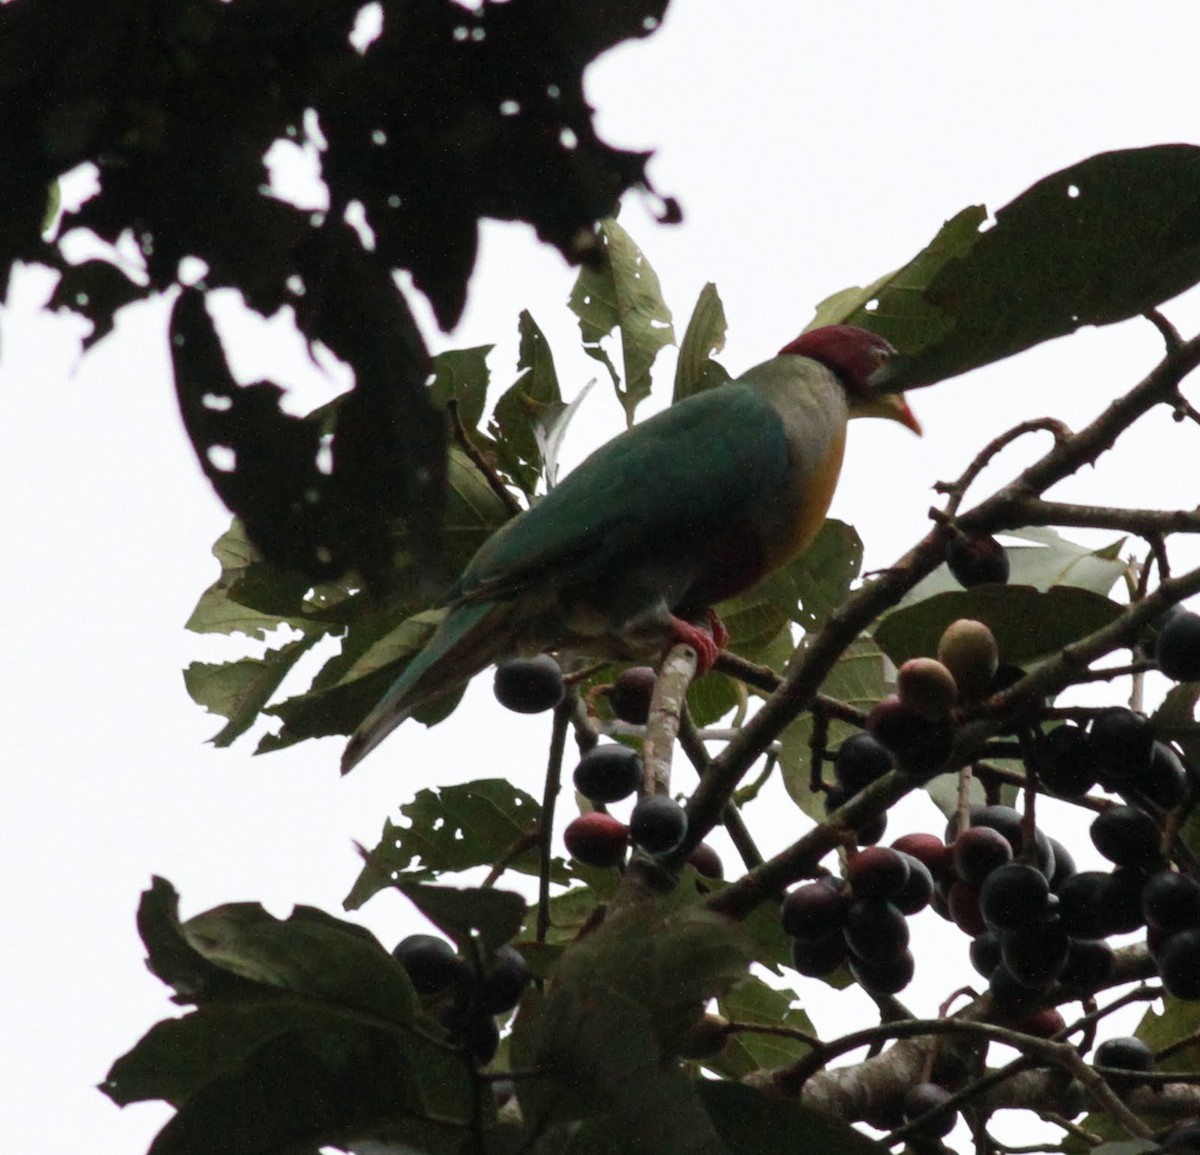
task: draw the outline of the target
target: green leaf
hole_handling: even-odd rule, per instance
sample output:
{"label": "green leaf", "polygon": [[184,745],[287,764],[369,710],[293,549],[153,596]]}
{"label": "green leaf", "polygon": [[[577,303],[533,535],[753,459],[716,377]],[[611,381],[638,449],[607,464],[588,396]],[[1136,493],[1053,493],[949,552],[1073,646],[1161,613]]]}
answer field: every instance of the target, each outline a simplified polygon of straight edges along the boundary
{"label": "green leaf", "polygon": [[495,450],[502,467],[527,494],[533,495],[544,464],[538,432],[545,420],[552,420],[562,411],[562,399],[552,353],[544,335],[528,311],[522,311],[519,320],[520,341],[518,363],[520,374],[516,382],[501,397],[497,403],[489,429],[495,440]]}
{"label": "green leaf", "polygon": [[1146,1139],[1133,1139],[1131,1140],[1121,1140],[1103,1143],[1098,1146],[1085,1148],[1093,1155],[1151,1155],[1161,1150],[1159,1144],[1152,1140]]}
{"label": "green leaf", "polygon": [[[1178,999],[1164,993],[1162,997],[1163,1009],[1161,1013],[1151,1007],[1146,1010],[1134,1034],[1156,1052],[1200,1032],[1200,1003]],[[1191,1046],[1180,1049],[1166,1059],[1155,1064],[1155,1069],[1163,1071],[1194,1071],[1200,1061],[1200,1042],[1194,1042]]]}
{"label": "green leaf", "polygon": [[[454,786],[422,789],[413,801],[401,807],[405,825],[386,822],[379,844],[368,854],[364,868],[343,905],[354,910],[379,891],[400,881],[421,881],[473,867],[496,865],[521,839],[529,839],[537,832],[542,808],[530,795],[503,779],[487,779]],[[531,845],[507,864],[522,873],[538,875],[541,860],[536,845]],[[564,884],[570,877],[562,860],[554,859],[551,868],[551,881]]]}
{"label": "green leaf", "polygon": [[875,640],[897,666],[912,657],[935,654],[941,634],[950,623],[961,618],[980,620],[992,628],[1003,660],[1020,665],[1055,652],[1112,622],[1124,609],[1117,603],[1085,589],[1057,586],[1043,592],[1027,586],[994,585],[938,594],[921,602],[895,610],[876,625]]}
{"label": "green leaf", "polygon": [[1193,192],[1200,181],[1200,148],[1189,145],[1161,145],[1099,154],[1042,179],[997,213],[994,227],[983,228],[983,209],[970,207],[948,222],[929,246],[902,269],[865,289],[847,290],[822,303],[812,325],[843,321],[865,325],[889,338],[902,351],[888,388],[907,389],[957,375],[1088,325],[1103,325],[1139,315],[1200,281],[1200,211]]}
{"label": "green leaf", "polygon": [[267,652],[262,658],[248,658],[232,662],[216,664],[193,662],[184,671],[185,686],[192,699],[210,712],[226,718],[229,722],[210,741],[217,747],[228,746],[251,726],[297,661],[319,640],[321,635],[313,633]]}
{"label": "green leaf", "polygon": [[[870,639],[858,638],[848,647],[823,683],[822,692],[861,709],[866,709],[886,695],[883,656],[877,645]],[[815,821],[823,821],[825,816],[823,794],[815,794],[809,789],[812,757],[810,744],[813,731],[813,716],[806,712],[784,731],[781,741],[780,762],[785,788],[799,807]],[[856,729],[848,724],[834,719],[829,724],[829,742],[831,750]]]}
{"label": "green leaf", "polygon": [[827,519],[811,544],[788,564],[762,581],[754,590],[757,595],[765,598],[807,631],[811,631],[824,621],[832,611],[843,603],[861,570],[864,546],[854,527],[835,519]]}
{"label": "green leaf", "polygon": [[[774,989],[751,974],[740,981],[720,998],[717,1009],[729,1021],[787,1028],[813,1035],[817,1032],[806,1013],[795,1005],[795,993]],[[739,1080],[752,1071],[780,1067],[794,1062],[811,1049],[807,1043],[783,1036],[738,1032],[732,1035],[719,1055],[710,1060],[704,1060],[702,1064],[727,1078]]]}
{"label": "green leaf", "polygon": [[744,974],[750,953],[742,930],[694,905],[668,916],[649,908],[624,908],[565,952],[548,996],[525,998],[514,1029],[512,1056],[516,1066],[553,1071],[554,1079],[534,1080],[521,1094],[527,1124],[536,1136],[554,1124],[604,1113],[620,1128],[625,1140],[616,1150],[714,1153],[724,1151],[696,1097],[695,1085],[662,1060],[702,1011],[705,1002]]}
{"label": "green leaf", "polygon": [[[1131,572],[1129,564],[1120,560],[1119,552],[1126,539],[1122,537],[1097,550],[1065,539],[1050,526],[1003,531],[1003,535],[1035,543],[1031,546],[1008,545],[1004,547],[1010,568],[1009,585],[1029,586],[1044,592],[1057,585],[1084,589],[1106,596],[1116,583]],[[922,601],[938,593],[963,590],[944,563],[912,588],[901,601],[901,607]]]}
{"label": "green leaf", "polygon": [[738,1155],[811,1155],[816,1152],[826,1155],[884,1155],[888,1149],[831,1115],[802,1105],[770,1097],[755,1089],[732,1082],[703,1080],[698,1082],[699,1095],[727,1150]]}
{"label": "green leaf", "polygon": [[477,429],[483,414],[490,377],[487,358],[494,345],[485,345],[465,349],[449,350],[432,357],[433,380],[429,388],[430,399],[440,407],[447,408],[449,401],[457,402],[459,420],[467,431]]}
{"label": "green leaf", "polygon": [[[663,300],[657,276],[629,234],[614,220],[608,219],[600,224],[602,260],[593,267],[582,267],[568,302],[578,318],[585,351],[608,368],[628,423],[632,426],[636,406],[649,394],[651,386],[650,370],[661,348],[674,341],[670,311]],[[618,329],[622,346],[624,387],[601,341]]]}
{"label": "green leaf", "polygon": [[513,939],[521,928],[526,906],[524,899],[516,893],[492,888],[459,888],[410,882],[395,884],[428,919],[456,941],[463,950],[478,936],[485,955],[490,956],[497,948]]}
{"label": "green leaf", "polygon": [[728,382],[730,376],[712,356],[724,349],[727,327],[723,305],[714,284],[710,282],[703,287],[689,321],[679,349],[672,402],[677,402],[691,395]]}
{"label": "green leaf", "polygon": [[418,1009],[415,994],[403,971],[370,932],[358,925],[341,920],[312,907],[297,905],[286,920],[276,919],[256,903],[229,903],[198,915],[182,923],[182,935],[195,951],[223,971],[266,987],[282,989],[369,1013],[393,1023],[409,1023]]}

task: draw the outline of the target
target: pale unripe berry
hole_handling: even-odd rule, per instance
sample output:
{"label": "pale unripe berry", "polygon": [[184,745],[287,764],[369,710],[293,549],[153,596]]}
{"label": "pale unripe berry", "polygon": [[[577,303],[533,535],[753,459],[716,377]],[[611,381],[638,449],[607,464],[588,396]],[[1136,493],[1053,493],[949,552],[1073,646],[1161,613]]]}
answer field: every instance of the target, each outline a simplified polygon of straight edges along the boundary
{"label": "pale unripe berry", "polygon": [[904,662],[899,668],[897,676],[897,695],[902,703],[918,714],[932,721],[941,721],[948,717],[958,698],[958,689],[954,676],[944,663],[936,659],[925,657],[916,657]]}
{"label": "pale unripe berry", "polygon": [[971,701],[986,695],[999,664],[998,647],[993,633],[986,624],[972,619],[959,619],[949,625],[943,633],[938,645],[937,658],[951,673],[963,701]]}

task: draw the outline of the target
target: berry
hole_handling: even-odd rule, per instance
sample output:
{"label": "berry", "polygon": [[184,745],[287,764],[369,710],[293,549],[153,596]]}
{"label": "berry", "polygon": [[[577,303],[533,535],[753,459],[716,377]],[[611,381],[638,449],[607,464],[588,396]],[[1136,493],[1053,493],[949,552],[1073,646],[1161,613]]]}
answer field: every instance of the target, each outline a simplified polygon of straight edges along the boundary
{"label": "berry", "polygon": [[506,709],[525,714],[539,713],[555,708],[565,696],[565,685],[560,667],[551,656],[543,654],[530,658],[517,658],[499,663],[496,668],[493,686],[496,698]]}
{"label": "berry", "polygon": [[1114,805],[1097,816],[1090,826],[1090,837],[1097,850],[1107,859],[1117,865],[1152,870],[1162,861],[1161,834],[1155,820],[1145,812],[1135,807],[1126,805]]}
{"label": "berry", "polygon": [[809,938],[822,937],[841,927],[849,900],[844,893],[822,882],[805,883],[787,894],[782,901],[780,912],[782,930],[790,936]]}
{"label": "berry", "polygon": [[952,855],[951,848],[934,834],[915,832],[900,836],[892,842],[892,848],[921,861],[935,878],[945,875],[951,867]]}
{"label": "berry", "polygon": [[946,561],[951,573],[962,586],[969,588],[984,584],[1003,584],[1008,581],[1010,569],[1009,560],[1004,548],[994,537],[984,534],[959,534],[951,539],[946,548]]}
{"label": "berry", "polygon": [[853,956],[849,958],[849,971],[866,992],[877,995],[888,995],[895,994],[904,989],[911,980],[915,972],[915,961],[912,953],[905,949],[899,955],[881,962],[869,961]]}
{"label": "berry", "polygon": [[1064,883],[1058,893],[1057,913],[1063,927],[1070,935],[1090,939],[1102,939],[1111,935],[1135,930],[1142,924],[1141,905],[1141,875],[1119,870],[1110,874],[1097,871],[1080,871]]}
{"label": "berry", "polygon": [[1026,1010],[1032,1000],[1036,998],[1036,993],[1016,980],[1002,963],[992,973],[989,980],[989,992],[994,1004],[1000,1009],[1009,1013],[1020,1013]]}
{"label": "berry", "polygon": [[439,937],[427,934],[415,934],[406,937],[392,950],[392,955],[406,971],[414,989],[421,995],[428,996],[442,992],[466,977],[466,965],[457,955],[451,944]]}
{"label": "berry", "polygon": [[697,1060],[714,1057],[723,1049],[729,1038],[729,1022],[721,1016],[713,1014],[705,1014],[689,1027],[675,1049],[681,1058]]}
{"label": "berry", "polygon": [[932,874],[922,861],[916,858],[898,851],[906,860],[910,869],[908,879],[901,891],[891,899],[904,915],[913,915],[924,909],[932,900],[935,884]]}
{"label": "berry", "polygon": [[895,959],[907,949],[909,941],[909,930],[904,916],[894,904],[879,898],[859,898],[851,901],[846,910],[843,928],[847,946],[860,959],[880,963]]}
{"label": "berry", "polygon": [[657,676],[653,668],[646,666],[625,668],[617,677],[609,691],[609,703],[616,717],[630,724],[643,725],[648,721],[651,699]]}
{"label": "berry", "polygon": [[1142,912],[1148,926],[1169,934],[1182,930],[1200,927],[1200,885],[1192,877],[1170,871],[1163,871],[1150,877],[1142,888],[1141,896]]}
{"label": "berry", "polygon": [[1001,939],[1002,961],[1004,966],[1017,982],[1032,990],[1043,991],[1064,969],[1068,957],[1069,939],[1057,921],[1045,921],[1002,934]]}
{"label": "berry", "polygon": [[630,835],[635,845],[648,854],[656,855],[669,853],[682,843],[687,831],[687,821],[685,811],[675,800],[664,794],[655,794],[643,798],[634,806],[629,825]]}
{"label": "berry", "polygon": [[947,905],[951,919],[967,934],[973,937],[988,929],[979,907],[979,892],[975,887],[956,879],[949,888]]}
{"label": "berry", "polygon": [[1049,1039],[1065,1029],[1066,1024],[1063,1015],[1054,1007],[1041,1007],[1020,1020],[1017,1026],[1024,1033],[1038,1038]]}
{"label": "berry", "polygon": [[1171,616],[1160,628],[1155,647],[1155,655],[1161,672],[1176,682],[1200,680],[1200,615],[1185,611]]}
{"label": "berry", "polygon": [[[909,1088],[904,1097],[902,1109],[905,1122],[910,1123],[939,1108],[951,1097],[951,1092],[934,1083],[918,1083]],[[919,1127],[919,1133],[930,1136],[944,1137],[954,1128],[958,1113],[954,1110],[944,1110]]]}
{"label": "berry", "polygon": [[1154,739],[1154,734],[1148,719],[1143,715],[1123,707],[1111,707],[1092,718],[1090,733],[1101,777],[1118,783],[1138,780],[1149,766]]}
{"label": "berry", "polygon": [[583,756],[574,772],[574,784],[577,791],[593,803],[608,803],[620,801],[636,791],[643,781],[643,762],[636,751],[618,743],[596,745]]}
{"label": "berry", "polygon": [[941,662],[936,659],[925,657],[916,657],[904,662],[899,668],[897,674],[897,695],[901,703],[922,717],[935,722],[947,719],[958,698],[958,687],[950,670]]}
{"label": "berry", "polygon": [[848,796],[853,795],[880,778],[892,769],[893,763],[890,753],[869,733],[857,732],[844,740],[838,750],[834,760],[834,773],[836,781],[846,790]]}
{"label": "berry", "polygon": [[991,872],[1008,863],[1013,858],[1013,848],[1001,832],[985,826],[973,826],[958,837],[953,844],[953,861],[955,873],[962,881],[979,888]]}
{"label": "berry", "polygon": [[937,649],[937,658],[950,672],[964,701],[972,701],[986,695],[989,691],[999,663],[998,647],[993,633],[986,624],[972,619],[959,619],[948,626],[940,638]]}
{"label": "berry", "polygon": [[1050,890],[1056,893],[1065,881],[1077,872],[1077,866],[1072,856],[1065,846],[1055,838],[1048,838],[1054,857],[1054,867],[1050,880]]}
{"label": "berry", "polygon": [[989,930],[972,938],[969,950],[969,958],[974,969],[983,977],[989,977],[1001,961],[1001,941],[997,932]]}
{"label": "berry", "polygon": [[700,842],[693,850],[688,859],[688,864],[694,867],[700,875],[713,880],[722,880],[724,876],[724,869],[722,861],[718,853],[709,843]]}
{"label": "berry", "polygon": [[1071,938],[1067,959],[1059,978],[1063,986],[1082,993],[1090,993],[1101,988],[1108,980],[1115,964],[1115,957],[1112,948],[1102,940]]}
{"label": "berry", "polygon": [[[1106,1040],[1098,1045],[1093,1054],[1093,1065],[1138,1073],[1150,1071],[1154,1063],[1154,1054],[1145,1042],[1135,1037],[1119,1037]],[[1116,1086],[1132,1087],[1137,1085],[1137,1081],[1110,1077],[1110,1081]]]}
{"label": "berry", "polygon": [[592,812],[580,816],[569,823],[564,832],[564,843],[570,856],[585,865],[600,868],[616,866],[624,861],[629,832],[625,825],[612,816],[601,812]]}
{"label": "berry", "polygon": [[847,960],[848,953],[844,938],[839,930],[818,938],[794,938],[792,944],[793,967],[800,973],[812,977],[823,977],[833,972]]}
{"label": "berry", "polygon": [[[861,846],[869,846],[879,842],[886,830],[887,816],[886,810],[858,828],[855,833],[857,843]],[[831,814],[845,804],[849,797],[845,788],[836,782],[825,794],[824,807],[826,815]]]}
{"label": "berry", "polygon": [[951,747],[953,731],[948,724],[931,721],[906,704],[896,695],[889,695],[874,706],[868,715],[866,723],[867,730],[895,756],[900,770],[915,777],[925,777],[934,772],[946,758]]}
{"label": "berry", "polygon": [[504,945],[496,951],[490,967],[482,978],[479,990],[479,1007],[489,1015],[505,1013],[513,1009],[520,999],[531,979],[531,971],[523,955],[510,945]]}
{"label": "berry", "polygon": [[1098,770],[1091,737],[1084,729],[1071,723],[1065,723],[1041,737],[1038,743],[1038,770],[1041,784],[1051,792],[1063,798],[1077,798],[1087,793],[1096,783]]}
{"label": "berry", "polygon": [[1170,936],[1158,952],[1158,965],[1164,987],[1174,997],[1186,1000],[1200,1000],[1200,929],[1187,929]]}
{"label": "berry", "polygon": [[909,882],[910,868],[905,857],[898,852],[889,848],[874,846],[860,851],[850,858],[847,868],[847,879],[856,897],[877,897],[891,899],[900,893]]}
{"label": "berry", "polygon": [[1172,810],[1182,801],[1187,789],[1187,775],[1180,758],[1171,747],[1160,741],[1155,741],[1152,747],[1150,763],[1135,785],[1145,797],[1165,810]]}
{"label": "berry", "polygon": [[[1012,807],[1001,805],[991,805],[982,807],[972,806],[970,810],[970,824],[972,828],[984,827],[996,830],[1005,836],[1015,857],[1021,853],[1023,846],[1023,816]],[[1054,874],[1054,853],[1049,840],[1043,831],[1035,829],[1038,868],[1049,877]],[[953,816],[947,825],[946,836],[948,841],[953,841],[957,830],[957,816]]]}
{"label": "berry", "polygon": [[990,928],[1002,931],[1016,931],[1039,923],[1047,913],[1050,896],[1049,884],[1044,875],[1033,866],[1010,862],[995,869],[984,880],[980,891],[979,910]]}

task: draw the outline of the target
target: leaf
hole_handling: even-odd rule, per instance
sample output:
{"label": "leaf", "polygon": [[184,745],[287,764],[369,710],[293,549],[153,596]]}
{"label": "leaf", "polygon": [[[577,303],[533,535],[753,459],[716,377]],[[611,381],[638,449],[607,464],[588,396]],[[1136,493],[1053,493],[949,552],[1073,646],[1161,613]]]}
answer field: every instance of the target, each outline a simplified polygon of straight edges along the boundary
{"label": "leaf", "polygon": [[[789,1028],[815,1036],[816,1031],[807,1014],[795,1005],[794,992],[777,990],[751,974],[740,981],[720,998],[718,1005],[719,1013],[730,1021]],[[719,1055],[703,1061],[703,1065],[730,1079],[739,1080],[752,1071],[779,1067],[794,1062],[811,1049],[807,1043],[784,1036],[739,1032],[731,1035]]]}
{"label": "leaf", "polygon": [[516,893],[492,888],[460,888],[409,882],[395,884],[428,919],[456,941],[465,950],[478,934],[484,954],[490,957],[497,948],[513,939],[520,930],[526,907],[524,899]]}
{"label": "leaf", "polygon": [[204,959],[229,973],[266,987],[300,993],[378,1016],[394,1023],[408,1023],[417,1011],[416,997],[403,971],[369,931],[308,906],[297,905],[286,920],[275,919],[257,903],[229,903],[197,915],[182,924],[182,936]]}
{"label": "leaf", "polygon": [[730,376],[712,356],[724,349],[727,327],[723,305],[714,284],[710,282],[703,287],[689,321],[679,349],[672,402],[677,402],[691,395],[728,382]]}
{"label": "leaf", "polygon": [[[400,807],[407,824],[402,825],[386,822],[379,844],[372,850],[344,905],[355,910],[374,894],[400,880],[426,881],[447,873],[496,864],[521,840],[535,836],[541,817],[541,805],[529,795],[503,779],[487,779],[454,786],[422,789],[412,802]],[[540,856],[534,844],[507,864],[513,869],[536,876],[540,869]],[[564,884],[570,877],[561,859],[553,860],[551,870],[551,881]]]}
{"label": "leaf", "polygon": [[[1031,586],[1044,592],[1057,585],[1085,589],[1106,596],[1118,581],[1130,573],[1130,565],[1119,560],[1119,552],[1126,539],[1122,537],[1097,550],[1065,539],[1052,527],[1031,527],[1004,531],[1002,535],[1032,542],[1034,546],[1004,545],[1010,567],[1009,585]],[[904,606],[925,600],[937,593],[959,591],[963,588],[944,563],[906,593],[900,604]]]}
{"label": "leaf", "polygon": [[743,932],[733,924],[692,905],[667,917],[652,908],[625,907],[565,952],[547,997],[524,999],[514,1030],[512,1056],[518,1067],[553,1070],[555,1079],[535,1080],[521,1093],[526,1122],[535,1136],[556,1123],[603,1113],[619,1126],[625,1139],[618,1150],[717,1154],[724,1150],[696,1099],[695,1085],[662,1060],[701,1012],[705,1003],[744,974],[750,952]]}
{"label": "leaf", "polygon": [[[633,423],[635,408],[651,392],[650,370],[661,348],[674,341],[670,312],[663,300],[657,276],[629,234],[612,218],[599,225],[602,260],[595,268],[582,267],[568,303],[578,317],[585,351],[608,368],[629,425]],[[622,347],[624,387],[600,342],[619,329]]]}
{"label": "leaf", "polygon": [[[104,260],[94,259],[65,267],[47,305],[49,309],[60,310],[67,309],[86,317],[92,324],[92,330],[82,342],[85,351],[112,331],[115,313],[125,306],[142,298],[146,293],[145,285],[134,282],[117,266]],[[53,213],[57,213],[58,181],[51,185]]]}
{"label": "leaf", "polygon": [[542,459],[547,488],[552,488],[557,483],[559,468],[558,460],[563,439],[570,424],[581,405],[595,384],[595,378],[584,385],[576,396],[569,404],[551,406],[535,426],[534,432]]}
{"label": "leaf", "polygon": [[698,1082],[698,1093],[728,1151],[741,1155],[810,1155],[816,1151],[824,1155],[884,1155],[888,1149],[882,1144],[871,1140],[848,1124],[826,1113],[794,1103],[770,1097],[757,1090],[734,1082],[702,1080]]}
{"label": "leaf", "polygon": [[863,546],[855,528],[836,519],[827,519],[812,543],[788,564],[755,586],[755,594],[765,598],[807,631],[811,631],[824,621],[846,598],[861,569]]}
{"label": "leaf", "polygon": [[457,403],[459,419],[466,430],[477,429],[483,414],[490,377],[486,359],[495,346],[486,345],[469,348],[443,351],[432,358],[433,380],[429,387],[430,401],[444,409],[451,400]]}
{"label": "leaf", "polygon": [[1150,1139],[1134,1139],[1130,1140],[1121,1140],[1103,1143],[1098,1146],[1086,1148],[1092,1155],[1149,1155],[1161,1151],[1159,1144]]}
{"label": "leaf", "polygon": [[232,662],[216,664],[193,662],[184,671],[185,686],[191,698],[210,712],[226,718],[229,723],[209,740],[217,747],[228,746],[251,726],[297,661],[320,639],[320,634],[311,634],[266,652],[263,658],[247,658]]}
{"label": "leaf", "polygon": [[[1149,1006],[1133,1034],[1156,1052],[1189,1037],[1195,1036],[1200,1029],[1200,1004],[1175,998],[1165,992],[1162,996],[1163,1009],[1161,1013]],[[1155,1069],[1163,1071],[1194,1071],[1200,1061],[1200,1042],[1194,1042],[1191,1046],[1179,1050],[1164,1060],[1155,1063]]]}
{"label": "leaf", "polygon": [[934,654],[943,630],[960,617],[982,621],[990,627],[1005,661],[1020,665],[1057,651],[1114,621],[1124,607],[1102,596],[1083,589],[1057,585],[1044,593],[1027,586],[994,585],[938,594],[919,603],[897,609],[878,623],[874,635],[877,643],[897,666],[914,656]]}
{"label": "leaf", "polygon": [[1108,324],[1142,314],[1200,281],[1200,211],[1193,192],[1200,181],[1200,148],[1189,145],[1162,145],[1099,154],[1044,178],[996,213],[994,228],[983,228],[983,209],[967,208],[945,225],[928,247],[898,272],[881,278],[867,289],[846,290],[822,303],[812,326],[842,321],[865,325],[892,340],[901,353],[887,387],[904,390],[960,374],[1088,325]]}
{"label": "leaf", "polygon": [[526,494],[533,495],[544,464],[537,430],[544,419],[561,413],[562,400],[552,354],[544,335],[528,311],[522,311],[519,320],[520,339],[518,365],[520,373],[516,382],[504,393],[496,404],[489,430],[495,440],[495,450],[501,465]]}
{"label": "leaf", "polygon": [[[822,692],[861,709],[866,709],[886,695],[883,653],[871,639],[859,638],[847,648],[822,685]],[[823,821],[825,816],[823,795],[813,794],[809,788],[812,756],[810,745],[813,729],[812,714],[805,713],[789,726],[782,735],[779,759],[785,787],[795,803],[815,821]],[[829,726],[829,742],[832,749],[857,728],[833,718]]]}

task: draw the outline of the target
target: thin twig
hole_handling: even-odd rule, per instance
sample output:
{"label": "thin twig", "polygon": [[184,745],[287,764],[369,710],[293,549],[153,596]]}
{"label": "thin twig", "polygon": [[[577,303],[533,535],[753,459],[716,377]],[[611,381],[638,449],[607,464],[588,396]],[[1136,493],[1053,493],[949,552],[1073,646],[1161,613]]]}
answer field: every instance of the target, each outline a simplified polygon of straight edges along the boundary
{"label": "thin twig", "polygon": [[567,732],[573,716],[580,704],[577,693],[571,689],[562,702],[555,708],[550,748],[542,802],[540,826],[540,852],[539,891],[536,930],[536,941],[544,944],[549,929],[550,909],[550,872],[555,806],[560,789],[563,759]]}
{"label": "thin twig", "polygon": [[488,484],[512,517],[524,512],[519,501],[473,442],[461,419],[457,398],[447,400],[446,407],[451,419],[455,439],[468,457],[484,477]]}

